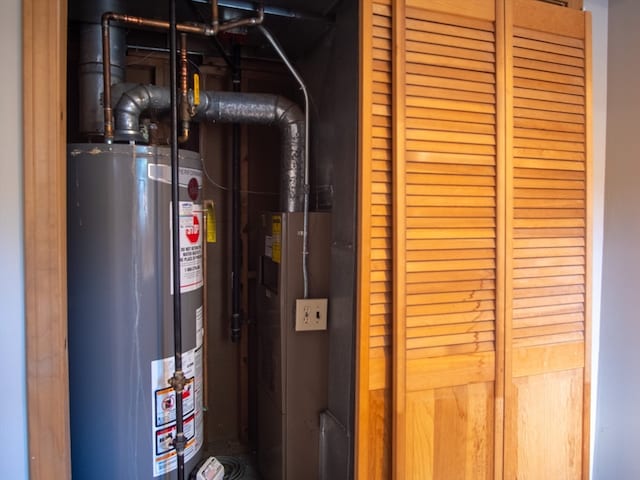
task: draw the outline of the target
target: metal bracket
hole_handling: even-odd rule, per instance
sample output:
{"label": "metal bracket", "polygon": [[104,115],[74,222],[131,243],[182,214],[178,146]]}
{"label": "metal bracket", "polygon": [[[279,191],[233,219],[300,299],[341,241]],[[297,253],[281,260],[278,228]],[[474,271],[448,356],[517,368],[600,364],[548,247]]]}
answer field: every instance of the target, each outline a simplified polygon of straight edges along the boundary
{"label": "metal bracket", "polygon": [[177,455],[183,455],[186,445],[186,437],[183,431],[182,433],[177,434],[175,439],[173,441],[173,445],[176,450]]}
{"label": "metal bracket", "polygon": [[183,391],[186,384],[186,379],[182,370],[176,370],[168,382],[171,387],[173,387],[177,394],[181,393]]}

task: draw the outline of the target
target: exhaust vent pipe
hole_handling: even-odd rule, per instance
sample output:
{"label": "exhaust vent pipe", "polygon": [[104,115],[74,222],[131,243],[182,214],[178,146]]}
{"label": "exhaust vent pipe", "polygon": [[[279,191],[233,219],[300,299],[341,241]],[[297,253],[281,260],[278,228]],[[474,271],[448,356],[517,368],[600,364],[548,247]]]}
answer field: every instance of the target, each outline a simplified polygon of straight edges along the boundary
{"label": "exhaust vent pipe", "polygon": [[[103,60],[101,18],[103,11],[117,11],[125,7],[126,2],[122,0],[69,0],[69,9],[75,21],[81,22],[79,40],[80,46],[78,72],[79,86],[79,132],[90,138],[104,135],[103,97]],[[113,28],[111,32],[111,47],[110,70],[113,84],[123,83],[125,78],[126,32],[121,28]]]}
{"label": "exhaust vent pipe", "polygon": [[[104,134],[104,121],[102,100],[103,96],[103,70],[102,47],[102,33],[100,24],[86,24],[81,27],[80,36],[81,47],[79,65],[79,94],[80,98],[79,127],[80,133],[89,136],[96,136]],[[112,32],[111,61],[111,78],[114,83],[124,82],[125,74],[126,39],[124,29],[114,28]]]}
{"label": "exhaust vent pipe", "polygon": [[[264,125],[278,127],[281,133],[281,210],[287,212],[298,212],[304,209],[304,167],[305,117],[299,107],[291,101],[281,96],[266,94],[227,92],[202,92],[200,98],[200,104],[193,119],[197,121],[206,121],[214,123],[234,123]],[[150,110],[162,111],[170,108],[170,98],[169,89],[162,87],[141,85],[125,93],[117,103],[114,114],[116,127],[115,136],[116,141],[144,141],[138,127],[141,113]]]}

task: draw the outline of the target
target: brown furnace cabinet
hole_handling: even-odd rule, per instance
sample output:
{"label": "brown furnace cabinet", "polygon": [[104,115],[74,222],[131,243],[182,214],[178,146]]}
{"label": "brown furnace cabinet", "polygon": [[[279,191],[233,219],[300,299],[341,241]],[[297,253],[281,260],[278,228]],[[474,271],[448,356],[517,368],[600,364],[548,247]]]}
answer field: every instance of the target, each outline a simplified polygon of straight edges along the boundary
{"label": "brown furnace cabinet", "polygon": [[[303,298],[302,247],[303,213],[291,213],[266,213],[261,216],[260,253],[257,308],[258,364],[258,421],[257,446],[259,467],[264,480],[318,479],[319,415],[327,405],[327,380],[328,340],[327,331],[295,331],[296,299]],[[309,298],[327,298],[329,291],[330,214],[313,212],[309,214]]]}

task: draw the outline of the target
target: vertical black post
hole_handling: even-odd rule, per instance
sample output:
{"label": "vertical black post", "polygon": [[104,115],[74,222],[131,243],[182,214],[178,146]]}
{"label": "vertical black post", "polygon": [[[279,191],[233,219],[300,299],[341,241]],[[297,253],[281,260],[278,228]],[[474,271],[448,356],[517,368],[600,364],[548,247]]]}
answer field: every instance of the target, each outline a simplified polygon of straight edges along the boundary
{"label": "vertical black post", "polygon": [[[242,261],[241,228],[241,181],[240,177],[241,135],[241,126],[235,122],[232,126],[232,246],[232,304],[231,337],[232,342],[240,341],[241,331],[241,284],[240,280]],[[241,69],[240,65],[241,49],[240,45],[234,44],[232,51],[232,90],[238,93],[241,89]]]}
{"label": "vertical black post", "polygon": [[171,192],[172,206],[172,239],[173,295],[174,344],[175,371],[170,383],[175,390],[176,420],[176,437],[173,442],[177,455],[177,480],[184,480],[184,450],[186,441],[184,434],[182,393],[184,385],[184,374],[182,370],[182,341],[181,302],[180,235],[179,182],[179,159],[177,131],[178,130],[177,75],[177,42],[176,19],[176,0],[170,0],[170,88],[171,110],[171,133],[170,137],[171,157],[171,168],[172,188]]}

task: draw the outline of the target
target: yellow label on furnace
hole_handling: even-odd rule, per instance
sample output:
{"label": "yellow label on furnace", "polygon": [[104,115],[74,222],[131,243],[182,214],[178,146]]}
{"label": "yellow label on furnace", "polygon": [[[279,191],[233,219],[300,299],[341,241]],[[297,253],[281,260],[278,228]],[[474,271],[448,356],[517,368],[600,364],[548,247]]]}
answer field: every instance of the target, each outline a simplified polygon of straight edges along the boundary
{"label": "yellow label on furnace", "polygon": [[272,261],[276,263],[281,263],[281,233],[282,229],[281,222],[281,216],[277,215],[272,215]]}

